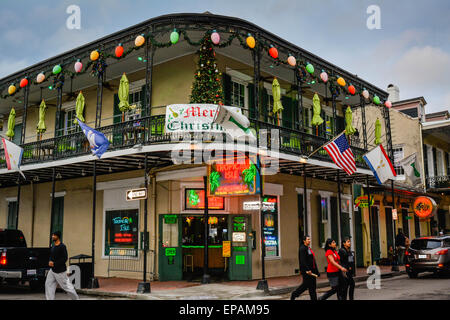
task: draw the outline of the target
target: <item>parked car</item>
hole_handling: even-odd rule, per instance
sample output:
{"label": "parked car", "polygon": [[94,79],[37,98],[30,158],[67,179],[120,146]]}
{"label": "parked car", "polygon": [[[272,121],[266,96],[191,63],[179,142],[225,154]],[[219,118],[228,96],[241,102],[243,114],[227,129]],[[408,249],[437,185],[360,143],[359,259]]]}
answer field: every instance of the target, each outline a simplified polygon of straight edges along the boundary
{"label": "parked car", "polygon": [[21,230],[4,229],[0,229],[0,284],[6,282],[10,284],[29,283],[31,290],[42,290],[45,284],[45,279],[49,268],[48,264],[50,255],[50,248],[28,248],[24,235]]}
{"label": "parked car", "polygon": [[417,278],[418,273],[428,271],[439,272],[450,272],[450,236],[446,235],[446,236],[421,237],[413,240],[412,241],[409,248],[405,253],[406,259],[406,271],[410,278]]}

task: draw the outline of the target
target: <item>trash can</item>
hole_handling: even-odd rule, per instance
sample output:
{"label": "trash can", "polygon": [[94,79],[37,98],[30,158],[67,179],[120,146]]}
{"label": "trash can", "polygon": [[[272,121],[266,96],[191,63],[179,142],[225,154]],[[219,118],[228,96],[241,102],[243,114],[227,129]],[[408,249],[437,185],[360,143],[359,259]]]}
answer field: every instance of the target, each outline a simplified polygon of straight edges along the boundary
{"label": "trash can", "polygon": [[[93,276],[92,272],[93,270],[92,260],[92,256],[85,255],[83,254],[79,254],[81,255],[74,256],[69,258],[69,265],[75,265],[79,267],[81,272],[81,282],[80,287],[83,288],[88,288],[89,286],[90,280]],[[76,260],[78,262],[73,263],[72,264],[72,260]],[[90,259],[90,262],[86,262],[86,259]]]}

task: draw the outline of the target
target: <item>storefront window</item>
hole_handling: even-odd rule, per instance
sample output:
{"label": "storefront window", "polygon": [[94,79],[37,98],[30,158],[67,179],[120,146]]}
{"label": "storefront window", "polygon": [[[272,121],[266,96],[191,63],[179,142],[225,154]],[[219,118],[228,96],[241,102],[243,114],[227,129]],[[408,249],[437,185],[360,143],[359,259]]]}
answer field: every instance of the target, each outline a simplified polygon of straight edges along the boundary
{"label": "storefront window", "polygon": [[[200,216],[183,216],[183,220],[182,224],[183,228],[183,234],[182,238],[183,246],[204,246],[204,217]],[[224,240],[228,240],[228,225],[227,216],[219,215],[210,215],[208,220],[209,228],[209,232],[208,245],[221,245]]]}
{"label": "storefront window", "polygon": [[106,222],[105,231],[106,232],[105,239],[105,255],[137,256],[138,252],[138,241],[139,237],[138,230],[138,209],[134,209],[130,210],[122,210],[106,211],[105,216],[105,224]]}
{"label": "storefront window", "polygon": [[264,229],[265,257],[279,257],[279,243],[278,224],[279,220],[278,203],[277,197],[264,196],[262,206]]}

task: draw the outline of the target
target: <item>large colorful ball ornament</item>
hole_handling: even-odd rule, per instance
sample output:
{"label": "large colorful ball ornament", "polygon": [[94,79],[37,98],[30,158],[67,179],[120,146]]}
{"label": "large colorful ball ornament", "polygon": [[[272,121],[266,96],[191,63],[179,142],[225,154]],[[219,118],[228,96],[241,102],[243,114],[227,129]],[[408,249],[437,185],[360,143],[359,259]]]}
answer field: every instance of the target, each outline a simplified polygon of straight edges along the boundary
{"label": "large colorful ball ornament", "polygon": [[122,45],[123,44],[119,44],[115,49],[115,54],[117,58],[119,58],[123,55],[124,51],[124,49]]}
{"label": "large colorful ball ornament", "polygon": [[90,55],[90,59],[93,61],[97,60],[99,57],[99,52],[97,50],[93,50],[95,51],[92,51]]}
{"label": "large colorful ball ornament", "polygon": [[365,99],[369,99],[369,94],[368,90],[364,89],[362,93],[362,94]]}
{"label": "large colorful ball ornament", "polygon": [[306,66],[306,69],[308,73],[313,74],[314,72],[314,66],[312,64],[308,63]]}
{"label": "large colorful ball ornament", "polygon": [[269,53],[271,57],[275,59],[278,58],[278,50],[274,47],[271,44],[271,48],[269,49]]}
{"label": "large colorful ball ornament", "polygon": [[220,36],[219,33],[216,32],[216,30],[213,30],[213,33],[211,35],[211,39],[214,45],[215,43],[215,45],[219,44],[220,40]]}
{"label": "large colorful ball ornament", "polygon": [[8,94],[11,95],[15,93],[16,91],[16,89],[15,84],[14,86],[13,84],[9,86],[8,89]]}
{"label": "large colorful ball ornament", "polygon": [[388,108],[391,108],[392,106],[392,102],[388,100],[385,102],[385,106]]}
{"label": "large colorful ball ornament", "polygon": [[55,65],[53,68],[52,72],[54,73],[52,74],[59,74],[62,70],[61,66],[59,65]]}
{"label": "large colorful ball ornament", "polygon": [[179,40],[179,34],[175,28],[172,33],[170,35],[170,40],[172,44],[176,44]]}
{"label": "large colorful ball ornament", "polygon": [[22,88],[28,85],[28,80],[27,78],[23,78],[20,82],[20,84],[19,84],[21,88]]}
{"label": "large colorful ball ornament", "polygon": [[142,35],[138,35],[135,39],[135,46],[138,47],[142,46],[145,42],[145,37]]}
{"label": "large colorful ball ornament", "polygon": [[287,60],[287,61],[290,66],[296,66],[296,58],[294,56],[290,55]]}
{"label": "large colorful ball ornament", "polygon": [[356,93],[356,90],[354,86],[352,85],[351,84],[348,88],[349,93],[353,95]]}
{"label": "large colorful ball ornament", "polygon": [[373,102],[377,105],[379,105],[381,102],[379,97],[375,95],[373,98]]}
{"label": "large colorful ball ornament", "polygon": [[74,65],[74,69],[76,73],[77,73],[81,72],[83,65],[80,61],[81,60],[77,60],[77,61]]}
{"label": "large colorful ball ornament", "polygon": [[256,43],[255,38],[249,34],[248,33],[248,37],[246,39],[246,43],[249,48],[253,49],[255,47]]}
{"label": "large colorful ball ornament", "polygon": [[322,71],[322,73],[320,75],[321,80],[325,83],[328,81],[328,74],[324,71]]}
{"label": "large colorful ball ornament", "polygon": [[340,76],[337,80],[337,83],[341,86],[345,86],[346,84],[345,80],[341,77]]}
{"label": "large colorful ball ornament", "polygon": [[45,79],[45,74],[41,72],[41,73],[38,74],[36,78],[36,82],[38,83],[42,83]]}

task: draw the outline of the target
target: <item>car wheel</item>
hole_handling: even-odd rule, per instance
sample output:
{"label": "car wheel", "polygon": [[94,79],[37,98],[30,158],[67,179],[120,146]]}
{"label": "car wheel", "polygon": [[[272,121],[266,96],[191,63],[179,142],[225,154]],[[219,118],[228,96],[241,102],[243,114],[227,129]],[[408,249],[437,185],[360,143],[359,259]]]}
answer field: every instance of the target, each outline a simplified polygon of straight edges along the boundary
{"label": "car wheel", "polygon": [[414,279],[418,277],[418,273],[414,271],[409,271],[407,272],[408,274],[409,278]]}

